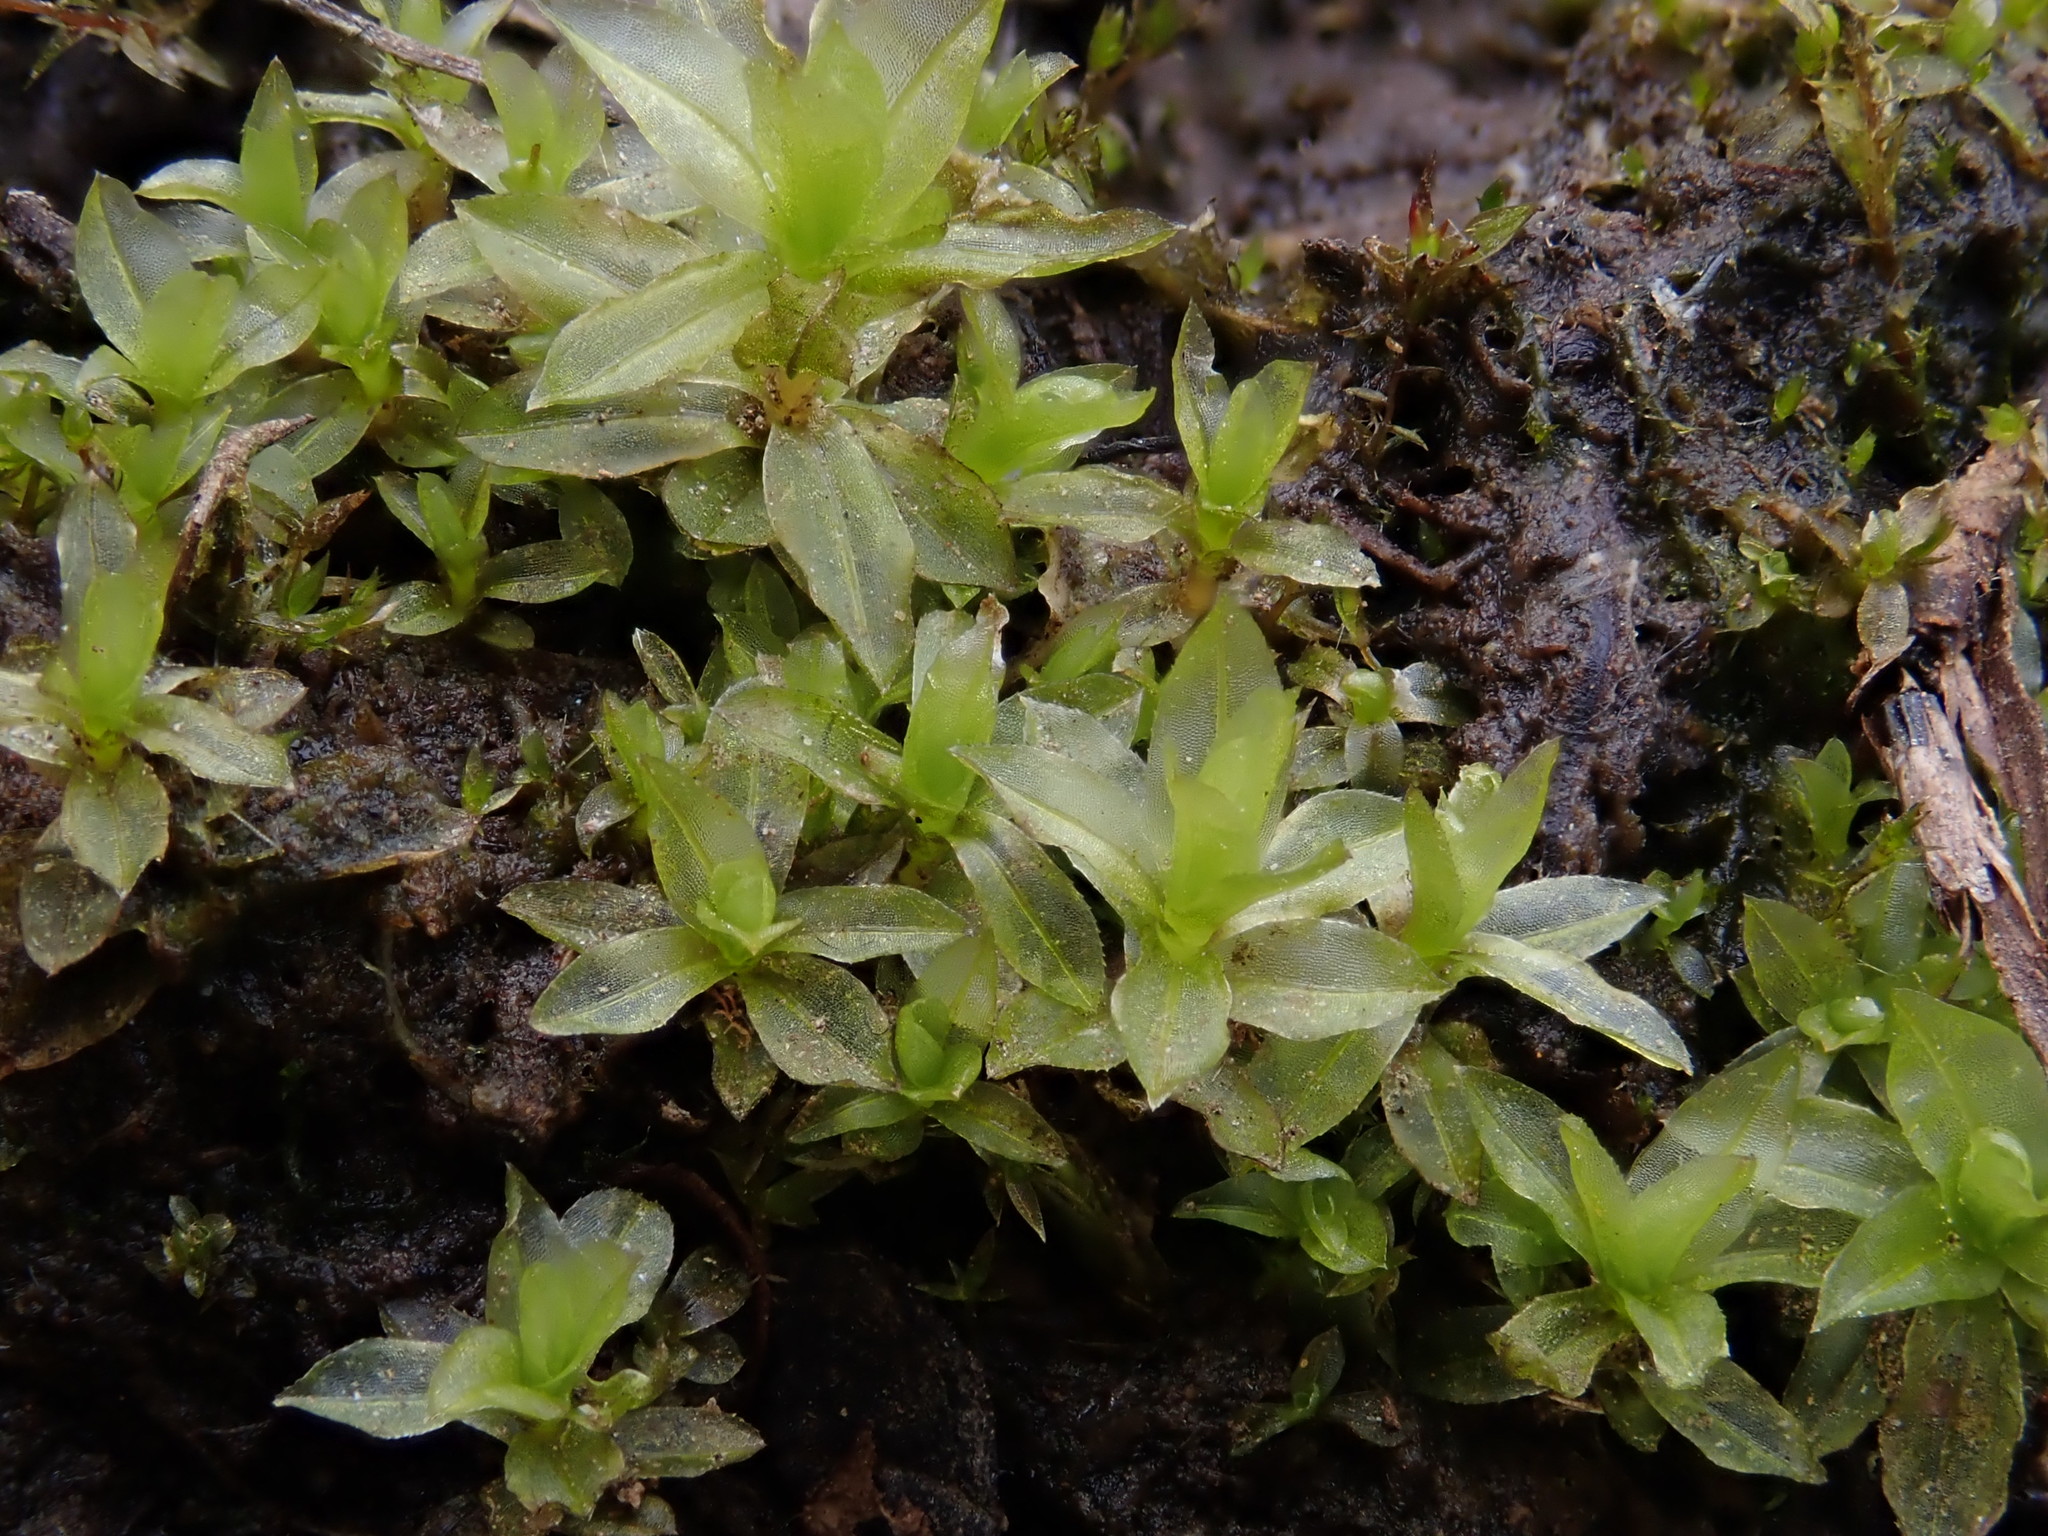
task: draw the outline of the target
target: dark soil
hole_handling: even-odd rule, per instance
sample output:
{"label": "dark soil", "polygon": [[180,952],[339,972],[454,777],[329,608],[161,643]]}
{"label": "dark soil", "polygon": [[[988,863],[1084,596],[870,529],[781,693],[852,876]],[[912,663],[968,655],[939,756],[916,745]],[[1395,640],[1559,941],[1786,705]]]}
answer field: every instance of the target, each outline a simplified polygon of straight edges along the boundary
{"label": "dark soil", "polygon": [[[1538,860],[1550,872],[1705,868],[1731,889],[1769,883],[1769,755],[1843,730],[1841,644],[1792,621],[1730,634],[1733,532],[1798,541],[1792,497],[1877,505],[1961,462],[1978,412],[2039,373],[2048,332],[2035,316],[2048,204],[1968,111],[1924,108],[1902,190],[1907,288],[1923,287],[1924,385],[1881,378],[1774,425],[1770,401],[1785,378],[1831,379],[1884,307],[1859,208],[1816,139],[1787,146],[1768,96],[1730,85],[1699,133],[1682,56],[1617,18],[1497,0],[1284,3],[1220,5],[1131,91],[1139,194],[1237,233],[1263,230],[1283,273],[1216,316],[1241,365],[1277,349],[1315,357],[1340,441],[1287,500],[1353,529],[1382,562],[1385,660],[1436,659],[1476,702],[1477,718],[1441,742],[1441,762],[1508,761],[1548,734],[1568,743]],[[236,847],[152,874],[141,896],[153,918],[71,979],[47,986],[0,932],[0,1529],[36,1536],[478,1533],[494,1447],[467,1430],[387,1444],[269,1406],[272,1394],[399,1299],[474,1303],[508,1160],[559,1203],[607,1181],[640,1188],[673,1211],[683,1244],[732,1239],[742,1142],[712,1098],[702,1034],[675,1030],[625,1045],[542,1040],[523,1021],[562,956],[494,905],[527,880],[630,870],[607,843],[584,862],[569,818],[593,767],[580,756],[601,690],[638,686],[626,635],[646,623],[690,650],[706,626],[662,588],[659,510],[629,505],[643,557],[626,594],[544,612],[540,648],[515,660],[460,642],[396,642],[298,657],[300,791],[244,808],[267,853]],[[1365,1344],[1401,1336],[1414,1303],[1489,1300],[1467,1255],[1420,1234],[1390,1319],[1354,1316],[1354,1380],[1385,1391],[1399,1443],[1382,1449],[1320,1425],[1231,1458],[1232,1417],[1283,1386],[1315,1319],[1264,1288],[1251,1244],[1164,1214],[1217,1171],[1199,1124],[1177,1111],[1140,1121],[1080,1082],[1048,1076],[1036,1098],[1094,1159],[1129,1231],[1121,1245],[1057,1224],[1049,1247],[1006,1221],[990,1299],[963,1306],[924,1293],[987,1230],[978,1163],[937,1148],[906,1176],[826,1196],[815,1228],[761,1232],[768,1304],[740,1322],[752,1359],[724,1401],[760,1425],[770,1449],[751,1463],[666,1489],[689,1532],[891,1536],[1291,1536],[1327,1532],[1856,1536],[1890,1530],[1867,1442],[1834,1458],[1826,1489],[1787,1488],[1719,1473],[1675,1441],[1653,1458],[1626,1450],[1597,1416],[1541,1401],[1454,1409],[1407,1394]],[[306,84],[346,84],[351,63],[325,41],[239,0],[207,23],[239,89],[168,91],[86,45],[25,88],[42,31],[0,26],[0,174],[74,212],[94,167],[132,179],[173,155],[230,151],[241,102],[272,51]],[[1678,1081],[1501,998],[1467,1008],[1510,1066],[1623,1141],[1645,1137]],[[1034,290],[1027,329],[1032,367],[1116,358],[1158,384],[1184,300],[1117,273]],[[1363,237],[1404,238],[1418,173],[1434,165],[1438,211],[1462,219],[1497,176],[1539,212],[1502,256],[1433,285]],[[55,603],[48,546],[0,540],[0,640],[50,633]],[[197,1299],[162,1264],[172,1195],[236,1222],[224,1263]],[[1659,966],[1624,959],[1711,1064],[1749,1042],[1740,1010],[1699,1004]],[[470,746],[505,780],[538,730],[556,777],[474,826],[455,806]],[[1737,1344],[1767,1379],[1792,1363],[1784,1297],[1757,1293],[1735,1306]],[[0,833],[15,856],[56,810],[50,788],[0,759]],[[0,274],[0,337],[77,338],[77,321]],[[923,336],[890,377],[906,393],[942,389],[951,363],[944,328]],[[2048,1528],[2048,1474],[2026,1463],[2006,1532]],[[1030,11],[1025,26],[1078,53],[1093,9]],[[1837,454],[1867,426],[1879,443],[1870,472],[1849,485]],[[1320,314],[1301,326],[1265,301],[1299,276]],[[1922,174],[1938,140],[1958,145],[1952,195]],[[398,549],[362,547],[349,558],[397,569]]]}

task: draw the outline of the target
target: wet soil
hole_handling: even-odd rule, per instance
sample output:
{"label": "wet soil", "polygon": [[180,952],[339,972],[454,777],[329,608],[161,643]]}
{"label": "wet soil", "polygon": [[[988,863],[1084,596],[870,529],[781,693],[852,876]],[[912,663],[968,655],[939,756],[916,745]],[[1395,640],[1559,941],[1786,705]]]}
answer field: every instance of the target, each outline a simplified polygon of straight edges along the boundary
{"label": "wet soil", "polygon": [[[1236,365],[1279,351],[1314,357],[1338,443],[1285,501],[1352,530],[1382,563],[1383,660],[1437,660],[1476,704],[1439,759],[1505,762],[1550,733],[1568,743],[1537,863],[1550,872],[1706,868],[1733,891],[1770,882],[1769,754],[1839,732],[1840,645],[1793,621],[1736,631],[1735,532],[1798,546],[1797,505],[1833,496],[1859,511],[1960,462],[1978,411],[2039,372],[2048,332],[2035,316],[2048,204],[1968,110],[1925,108],[1909,167],[1954,143],[1949,181],[1904,180],[1905,286],[1923,288],[1926,364],[1917,392],[1881,377],[1774,422],[1771,400],[1788,377],[1830,380],[1885,307],[1857,205],[1816,140],[1785,132],[1768,93],[1731,84],[1702,123],[1687,90],[1696,61],[1620,18],[1508,0],[1219,4],[1122,102],[1138,153],[1131,194],[1264,240],[1283,271],[1247,296],[1210,295]],[[0,1082],[0,1529],[41,1536],[479,1533],[493,1445],[466,1430],[386,1444],[268,1406],[272,1394],[399,1299],[474,1304],[508,1160],[559,1203],[609,1181],[664,1201],[685,1244],[732,1239],[744,1146],[712,1098],[702,1035],[676,1030],[626,1044],[544,1041],[523,1020],[563,955],[493,906],[524,881],[631,869],[608,843],[586,861],[570,825],[599,693],[638,686],[626,636],[647,623],[691,652],[707,627],[662,588],[659,509],[627,497],[643,561],[626,593],[541,611],[539,648],[515,660],[465,642],[390,642],[284,659],[310,687],[293,719],[301,792],[244,808],[268,852],[159,871],[143,892],[156,918],[89,969],[134,1021],[68,1058]],[[1437,1405],[1405,1391],[1371,1346],[1403,1335],[1416,1301],[1488,1301],[1471,1258],[1402,1218],[1413,1256],[1390,1317],[1353,1316],[1353,1384],[1386,1393],[1387,1447],[1318,1425],[1233,1458],[1231,1422],[1248,1404],[1277,1397],[1315,1317],[1265,1283],[1254,1244],[1164,1213],[1218,1173],[1198,1122],[1178,1111],[1140,1120],[1084,1083],[1047,1074],[1033,1094],[1095,1162],[1129,1227],[1121,1247],[1059,1225],[1046,1247],[1008,1220],[987,1295],[968,1305],[928,1293],[988,1228],[978,1163],[935,1147],[905,1176],[833,1192],[812,1227],[757,1232],[769,1303],[742,1321],[752,1361],[723,1401],[760,1425],[770,1448],[753,1462],[666,1489],[690,1532],[835,1536],[1499,1533],[1847,1536],[1890,1529],[1866,1443],[1834,1457],[1826,1489],[1790,1489],[1718,1473],[1682,1444],[1648,1458],[1625,1449],[1597,1416],[1536,1399],[1484,1409]],[[223,152],[263,59],[283,50],[302,84],[347,84],[347,57],[255,4],[222,4],[206,25],[233,85],[171,93],[87,46],[24,88],[41,31],[0,25],[0,173],[73,212],[94,167],[133,178],[173,154]],[[1617,1144],[1646,1138],[1679,1082],[1506,998],[1480,995],[1464,1007],[1510,1068],[1592,1118]],[[1117,359],[1160,384],[1184,293],[1105,273],[1028,295],[1029,365]],[[1439,212],[1463,220],[1496,178],[1538,212],[1493,262],[1433,281],[1365,237],[1404,238],[1418,173],[1432,165]],[[85,1003],[45,993],[10,941],[0,979],[0,1062],[48,1059]],[[1622,957],[1615,978],[1656,996],[1710,1064],[1752,1037],[1726,997],[1704,1006],[1651,960]],[[0,537],[0,640],[50,633],[55,600],[47,545]],[[172,1195],[233,1218],[237,1236],[197,1298],[163,1264]],[[1774,1383],[1797,1352],[1786,1298],[1758,1289],[1733,1305],[1737,1349]],[[456,807],[469,748],[505,783],[535,731],[551,772],[509,811],[473,822]],[[0,835],[24,843],[55,811],[51,790],[0,761]],[[78,323],[0,275],[0,324],[62,340]],[[943,325],[920,337],[890,378],[905,393],[943,389],[951,357]],[[2006,1531],[2048,1529],[2048,1479],[2028,1458]],[[1026,33],[1080,51],[1093,9],[1030,10]],[[1872,467],[1852,484],[1839,449],[1869,427]],[[348,557],[397,571],[397,549],[364,545]]]}

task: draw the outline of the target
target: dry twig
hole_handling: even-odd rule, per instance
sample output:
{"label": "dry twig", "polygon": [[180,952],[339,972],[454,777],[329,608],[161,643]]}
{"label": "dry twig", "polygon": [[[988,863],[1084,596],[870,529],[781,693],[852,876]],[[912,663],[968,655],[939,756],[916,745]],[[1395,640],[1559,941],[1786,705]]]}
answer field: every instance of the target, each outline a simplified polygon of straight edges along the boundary
{"label": "dry twig", "polygon": [[199,480],[193,503],[183,528],[178,556],[169,591],[175,596],[189,583],[216,510],[232,489],[243,482],[252,458],[264,448],[276,444],[315,419],[310,414],[291,418],[281,418],[237,428],[224,436]]}
{"label": "dry twig", "polygon": [[[1919,817],[1916,829],[1931,879],[1959,918],[1974,910],[1994,966],[2025,1034],[2048,1064],[2048,945],[2041,920],[2048,907],[2048,728],[2021,675],[2011,643],[2018,612],[2013,544],[2031,500],[2042,493],[2041,471],[2029,445],[1994,446],[1942,490],[1942,511],[1951,531],[1910,591],[1925,683],[1903,668],[1891,696],[1865,714],[1903,803]],[[1982,766],[1997,796],[2018,818],[2024,879],[2008,857],[2003,830],[1971,771],[1971,759]]]}
{"label": "dry twig", "polygon": [[325,0],[270,0],[274,3],[328,28],[343,33],[372,48],[402,62],[479,84],[484,82],[483,68],[476,60],[432,46],[383,25],[366,16]]}

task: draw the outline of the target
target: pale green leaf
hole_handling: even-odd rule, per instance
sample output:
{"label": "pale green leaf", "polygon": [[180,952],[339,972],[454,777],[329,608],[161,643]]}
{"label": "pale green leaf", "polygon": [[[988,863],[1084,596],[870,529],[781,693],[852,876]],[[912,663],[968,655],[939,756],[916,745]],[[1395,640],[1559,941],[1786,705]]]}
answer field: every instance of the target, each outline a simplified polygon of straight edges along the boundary
{"label": "pale green leaf", "polygon": [[1033,841],[1004,819],[971,813],[957,822],[950,841],[999,949],[1022,978],[1058,1003],[1093,1014],[1101,1009],[1105,995],[1105,974],[1101,936],[1096,920],[1067,875]]}
{"label": "pale green leaf", "polygon": [[848,965],[888,955],[918,956],[940,949],[967,931],[965,921],[949,907],[925,892],[901,886],[863,886],[855,885],[793,890],[784,894],[777,908],[777,919],[795,919],[803,925],[783,945]]}
{"label": "pale green leaf", "polygon": [[1561,1014],[1574,1023],[1601,1033],[1657,1063],[1690,1072],[1691,1054],[1666,1017],[1646,1000],[1609,984],[1585,962],[1554,951],[1533,948],[1496,934],[1474,933],[1468,935],[1460,957],[1473,971],[1508,985]]}
{"label": "pale green leaf", "polygon": [[1890,1107],[1921,1162],[1947,1190],[1952,1190],[1972,1134],[1983,1129],[2015,1137],[2036,1175],[2048,1171],[2048,1079],[2039,1060],[2016,1030],[1918,993],[1898,993],[1893,1002],[1894,1034],[1885,1075]]}
{"label": "pale green leaf", "polygon": [[1953,1230],[1937,1186],[1924,1181],[1909,1188],[1861,1226],[1832,1263],[1821,1289],[1814,1326],[1823,1328],[1845,1319],[1948,1301],[1968,1301],[1994,1293],[2005,1276],[2005,1264],[1962,1243]]}
{"label": "pale green leaf", "polygon": [[874,292],[927,289],[951,282],[982,289],[1026,277],[1045,277],[1138,254],[1166,240],[1174,227],[1150,212],[1121,208],[1085,215],[1068,214],[1046,203],[1032,203],[997,214],[961,217],[950,222],[939,240],[879,257],[856,276],[857,285]]}
{"label": "pale green leaf", "polygon": [[283,787],[291,782],[290,764],[283,738],[253,732],[217,707],[175,694],[163,694],[138,700],[132,738],[146,750],[174,758],[198,777],[219,783],[260,787]]}
{"label": "pale green leaf", "polygon": [[972,1084],[958,1100],[936,1102],[928,1109],[933,1119],[990,1157],[1043,1166],[1055,1166],[1065,1162],[1068,1154],[1060,1137],[1022,1093],[984,1081]]}
{"label": "pale green leaf", "polygon": [[880,687],[893,683],[908,662],[912,641],[911,587],[917,551],[884,478],[851,426],[837,413],[822,412],[807,429],[777,428],[771,432],[763,462],[763,488],[770,525],[804,579],[813,601],[836,623],[858,660]]}
{"label": "pale green leaf", "polygon": [[763,228],[768,196],[754,155],[746,55],[725,37],[682,12],[641,5],[608,4],[603,0],[551,0],[544,10],[660,154],[679,170],[705,201],[750,229]]}
{"label": "pale green leaf", "polygon": [[78,862],[53,855],[32,855],[21,875],[18,902],[20,944],[33,962],[46,973],[54,974],[95,951],[113,933],[121,912],[122,896]]}
{"label": "pale green leaf", "polygon": [[2026,1418],[2020,1361],[2011,1323],[2000,1300],[1932,1305],[1917,1312],[1905,1338],[1903,1380],[1880,1426],[1884,1490],[1904,1536],[1974,1536],[1987,1530],[2005,1509],[2012,1460]]}
{"label": "pale green leaf", "polygon": [[277,1406],[297,1408],[382,1438],[399,1438],[428,1433],[447,1421],[428,1406],[428,1383],[448,1346],[427,1341],[371,1338],[354,1342],[320,1360],[306,1374],[274,1400]]}
{"label": "pale green leaf", "polygon": [[837,793],[868,805],[895,804],[901,764],[897,743],[846,710],[817,695],[760,683],[730,688],[718,701],[714,714],[746,741],[804,767]]}
{"label": "pale green leaf", "polygon": [[626,297],[703,254],[697,243],[668,226],[588,198],[518,193],[465,199],[454,208],[474,247],[498,278],[540,316],[555,325],[565,322],[607,300]]}
{"label": "pale green leaf", "polygon": [[997,1079],[1034,1066],[1050,1066],[1079,1071],[1107,1071],[1125,1060],[1124,1046],[1103,1014],[1077,1010],[1034,987],[1026,987],[1002,1008],[987,1055],[987,1073]]}
{"label": "pale green leaf", "polygon": [[1232,993],[1231,1017],[1286,1039],[1308,1041],[1360,1030],[1387,1032],[1397,1046],[1424,1007],[1446,991],[1441,979],[1407,946],[1375,929],[1341,919],[1327,918],[1252,930],[1236,936],[1230,948],[1227,973]]}
{"label": "pale green leaf", "polygon": [[620,297],[605,300],[565,324],[549,350],[529,400],[530,408],[590,402],[645,390],[698,370],[729,350],[747,324],[767,303],[766,285],[773,262],[762,252],[740,251],[708,256],[681,266]]}
{"label": "pale green leaf", "polygon": [[1175,961],[1153,946],[1131,963],[1110,997],[1112,1015],[1129,1060],[1154,1104],[1161,1103],[1182,1085],[1212,1069],[1228,1049],[1230,990],[1220,961],[1203,954],[1186,963]]}
{"label": "pale green leaf", "polygon": [[780,1069],[796,1081],[820,1085],[841,1083],[877,1089],[892,1088],[895,1076],[889,1022],[867,987],[841,967],[805,954],[769,955],[741,977],[740,984],[754,1029]]}
{"label": "pale green leaf", "polygon": [[141,208],[127,188],[109,177],[97,176],[85,200],[76,234],[76,271],[79,288],[103,333],[114,347],[132,356],[142,336],[144,315],[150,299],[172,276],[190,269],[188,249],[165,221]]}
{"label": "pale green leaf", "polygon": [[628,1472],[637,1478],[696,1477],[750,1457],[764,1447],[762,1437],[750,1424],[712,1404],[700,1407],[649,1407],[627,1415],[618,1424],[613,1435],[626,1458]]}
{"label": "pale green leaf", "polygon": [[1018,584],[1014,552],[995,493],[942,447],[870,411],[844,412],[886,479],[915,546],[917,573],[927,579],[951,585],[1007,590]]}
{"label": "pale green leaf", "polygon": [[690,386],[663,387],[624,400],[550,407],[529,412],[525,409],[527,385],[518,378],[490,392],[458,424],[458,440],[488,463],[586,478],[626,477],[675,462],[749,445],[751,440],[733,419],[741,402],[733,391]]}
{"label": "pale green leaf", "polygon": [[1492,1072],[1468,1069],[1462,1075],[1467,1088],[1472,1118],[1492,1165],[1510,1190],[1536,1206],[1580,1254],[1592,1252],[1593,1242],[1561,1130],[1563,1117],[1556,1105],[1533,1088]]}
{"label": "pale green leaf", "polygon": [[1379,576],[1375,563],[1359,549],[1355,540],[1331,525],[1300,522],[1255,520],[1244,523],[1232,538],[1230,552],[1244,565],[1263,574],[1284,577],[1307,586],[1354,588],[1379,586]]}
{"label": "pale green leaf", "polygon": [[1525,882],[1499,891],[1477,931],[1503,935],[1526,945],[1585,959],[1612,945],[1638,926],[1662,901],[1660,893],[1647,885],[1595,876],[1566,876]]}
{"label": "pale green leaf", "polygon": [[170,809],[168,797],[159,779],[143,758],[127,753],[110,773],[81,767],[67,782],[57,828],[73,858],[124,897],[143,873],[167,849]]}
{"label": "pale green leaf", "polygon": [[532,883],[513,890],[501,900],[500,907],[545,937],[584,952],[636,932],[676,924],[676,916],[657,892],[647,888],[622,886],[599,880],[563,879]]}
{"label": "pale green leaf", "polygon": [[542,1034],[638,1034],[667,1023],[685,1003],[728,975],[731,969],[711,943],[691,929],[678,925],[641,930],[603,943],[577,958],[544,990],[534,1005],[531,1026]]}
{"label": "pale green leaf", "polygon": [[1491,1342],[1512,1371],[1565,1397],[1580,1397],[1587,1391],[1593,1373],[1608,1351],[1631,1332],[1628,1323],[1615,1313],[1598,1287],[1543,1295],[1522,1308],[1491,1336]]}
{"label": "pale green leaf", "polygon": [[1183,495],[1155,478],[1107,466],[1085,466],[1022,476],[1001,486],[1002,512],[1007,522],[1030,527],[1067,528],[1116,543],[1140,543],[1167,527],[1185,504]]}
{"label": "pale green leaf", "polygon": [[1815,1485],[1825,1480],[1803,1426],[1737,1365],[1726,1359],[1715,1362],[1699,1386],[1686,1389],[1669,1384],[1653,1371],[1635,1372],[1636,1381],[1658,1412],[1714,1464],[1747,1474],[1776,1476]]}

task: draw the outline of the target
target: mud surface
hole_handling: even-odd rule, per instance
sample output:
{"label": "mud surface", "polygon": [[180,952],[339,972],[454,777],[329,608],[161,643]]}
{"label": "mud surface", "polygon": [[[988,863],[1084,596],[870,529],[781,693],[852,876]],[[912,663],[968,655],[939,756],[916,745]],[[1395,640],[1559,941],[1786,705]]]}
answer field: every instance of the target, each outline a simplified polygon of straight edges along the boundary
{"label": "mud surface", "polygon": [[[1550,733],[1568,744],[1537,861],[1549,872],[1704,868],[1739,889],[1772,835],[1768,754],[1825,740],[1844,661],[1795,623],[1731,632],[1742,590],[1733,534],[1808,548],[1794,504],[1876,505],[1960,462],[1979,408],[2040,371],[2048,329],[2034,320],[2048,205],[1969,113],[1926,108],[1908,167],[1957,144],[1947,189],[1915,170],[1902,183],[1906,286],[1923,288],[1925,371],[1913,390],[1884,375],[1772,419],[1785,379],[1831,380],[1884,306],[1857,206],[1821,147],[1732,82],[1702,124],[1687,95],[1696,60],[1565,6],[1335,2],[1219,5],[1128,93],[1139,195],[1267,243],[1318,299],[1313,325],[1281,324],[1268,285],[1217,313],[1238,365],[1279,350],[1316,358],[1338,445],[1286,502],[1351,529],[1382,563],[1383,660],[1440,662],[1477,706],[1439,757],[1504,763]],[[539,649],[515,661],[464,643],[401,642],[289,659],[310,692],[294,717],[303,794],[245,808],[268,851],[243,863],[152,874],[152,928],[117,941],[85,1002],[45,994],[10,941],[0,986],[0,1053],[22,1064],[89,1005],[137,1015],[91,1049],[0,1081],[0,1462],[0,1529],[36,1536],[479,1533],[493,1445],[465,1430],[389,1445],[268,1406],[272,1394],[398,1299],[474,1304],[508,1159],[560,1204],[606,1181],[639,1187],[673,1211],[683,1246],[732,1237],[735,1140],[710,1094],[702,1035],[675,1031],[623,1045],[542,1040],[522,1021],[562,957],[493,904],[530,879],[630,872],[604,845],[585,862],[570,824],[599,693],[638,686],[625,637],[640,622],[699,645],[663,584],[659,509],[629,501],[642,558],[624,596],[546,611]],[[936,1148],[906,1177],[825,1197],[817,1227],[765,1234],[769,1305],[741,1319],[752,1362],[725,1399],[767,1435],[761,1458],[668,1492],[689,1532],[823,1536],[1297,1536],[1328,1532],[1856,1536],[1890,1529],[1866,1444],[1832,1458],[1829,1487],[1794,1490],[1717,1473],[1685,1446],[1633,1454],[1593,1415],[1538,1401],[1459,1409],[1420,1400],[1362,1355],[1351,1379],[1385,1394],[1385,1447],[1318,1425],[1233,1458],[1230,1426],[1249,1403],[1278,1398],[1309,1325],[1262,1287],[1252,1244],[1164,1214],[1217,1173],[1199,1124],[1178,1111],[1136,1122],[1079,1082],[1035,1083],[1039,1104],[1097,1160],[1137,1232],[1121,1250],[1004,1227],[988,1297],[968,1306],[929,1294],[988,1227],[976,1162]],[[261,61],[282,49],[303,84],[346,84],[348,61],[267,9],[226,4],[207,23],[236,89],[172,93],[86,47],[21,89],[44,33],[0,25],[0,174],[74,211],[93,167],[132,178],[174,154],[225,152]],[[1625,1142],[1646,1137],[1677,1081],[1503,997],[1467,1006],[1507,1065]],[[1125,360],[1158,385],[1184,297],[1101,273],[1029,295],[1028,365]],[[1418,172],[1434,164],[1438,211],[1462,220],[1497,177],[1538,212],[1499,257],[1434,281],[1363,237],[1404,239]],[[55,600],[48,546],[0,536],[0,640],[50,634]],[[199,1299],[163,1267],[170,1196],[231,1216],[237,1237]],[[1660,966],[1623,957],[1616,978],[1655,995],[1710,1064],[1749,1042],[1739,1011],[1700,1005]],[[1488,1301],[1471,1256],[1404,1227],[1416,1256],[1378,1337],[1399,1339],[1412,1299]],[[1738,1345],[1774,1385],[1796,1352],[1785,1298],[1757,1287],[1732,1306]],[[537,750],[549,769],[511,810],[476,822],[457,809],[470,747],[502,783]],[[23,845],[56,809],[50,787],[0,760],[0,835]],[[951,356],[943,326],[916,339],[889,379],[906,394],[943,389]],[[76,324],[0,274],[0,323],[62,339]],[[2041,1469],[2025,1460],[2008,1533],[2048,1528]],[[1026,28],[1078,52],[1093,10],[1031,11]],[[1870,429],[1872,465],[1851,483],[1840,448]],[[397,548],[363,545],[347,557],[403,573]]]}

